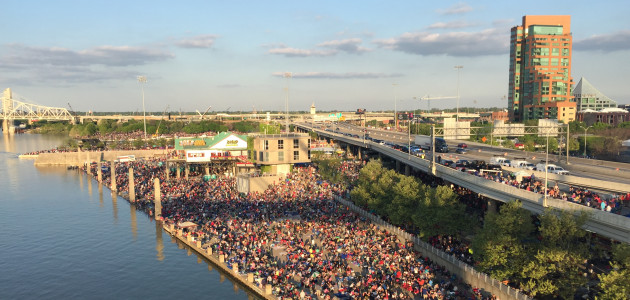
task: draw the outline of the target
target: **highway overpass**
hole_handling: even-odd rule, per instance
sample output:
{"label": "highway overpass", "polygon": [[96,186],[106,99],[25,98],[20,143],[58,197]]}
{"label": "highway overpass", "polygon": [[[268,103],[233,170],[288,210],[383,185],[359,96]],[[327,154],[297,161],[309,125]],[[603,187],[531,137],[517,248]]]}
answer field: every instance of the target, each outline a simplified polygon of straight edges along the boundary
{"label": "highway overpass", "polygon": [[[525,209],[537,214],[541,213],[548,207],[577,213],[582,212],[588,212],[590,217],[585,225],[584,229],[621,242],[630,243],[630,218],[577,204],[552,198],[545,199],[544,195],[524,190],[501,183],[492,181],[447,167],[438,164],[435,167],[436,175],[446,181],[463,187],[496,201],[509,202],[517,199],[521,201]],[[404,152],[360,138],[355,138],[315,128],[314,131],[321,136],[330,138],[347,144],[377,152],[403,164],[407,167],[416,169],[426,173],[431,173],[431,161],[422,159]],[[295,124],[299,128],[306,131],[313,130],[308,124]]]}

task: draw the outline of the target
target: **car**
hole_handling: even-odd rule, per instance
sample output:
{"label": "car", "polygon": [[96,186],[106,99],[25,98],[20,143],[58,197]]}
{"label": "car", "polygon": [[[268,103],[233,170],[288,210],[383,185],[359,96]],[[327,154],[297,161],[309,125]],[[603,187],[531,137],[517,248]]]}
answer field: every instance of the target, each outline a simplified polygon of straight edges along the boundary
{"label": "car", "polygon": [[441,164],[445,166],[450,167],[454,166],[454,162],[451,160],[443,160],[442,159]]}
{"label": "car", "polygon": [[524,144],[520,143],[515,143],[514,145],[516,149],[524,149]]}
{"label": "car", "polygon": [[464,154],[468,152],[469,151],[465,148],[457,148],[456,151],[456,153],[460,154]]}
{"label": "car", "polygon": [[461,160],[457,160],[456,163],[457,164],[462,164],[466,166],[472,165],[471,164],[471,162],[467,160],[463,159],[459,159]]}
{"label": "car", "polygon": [[460,148],[464,148],[464,149],[468,147],[466,143],[461,143],[456,147]]}

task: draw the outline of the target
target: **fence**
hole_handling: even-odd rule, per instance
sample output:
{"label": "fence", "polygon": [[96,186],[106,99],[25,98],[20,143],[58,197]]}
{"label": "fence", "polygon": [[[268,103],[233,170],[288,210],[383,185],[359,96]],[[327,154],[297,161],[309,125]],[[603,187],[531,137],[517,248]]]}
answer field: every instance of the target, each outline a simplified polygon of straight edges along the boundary
{"label": "fence", "polygon": [[451,272],[457,275],[469,284],[491,293],[501,299],[533,299],[518,290],[514,289],[491,277],[486,274],[477,271],[471,266],[442,251],[423,241],[419,238],[407,232],[384,221],[377,216],[369,213],[363,209],[344,199],[335,195],[335,200],[346,206],[356,213],[385,229],[389,232],[414,243],[416,250],[420,251],[423,255],[443,266]]}

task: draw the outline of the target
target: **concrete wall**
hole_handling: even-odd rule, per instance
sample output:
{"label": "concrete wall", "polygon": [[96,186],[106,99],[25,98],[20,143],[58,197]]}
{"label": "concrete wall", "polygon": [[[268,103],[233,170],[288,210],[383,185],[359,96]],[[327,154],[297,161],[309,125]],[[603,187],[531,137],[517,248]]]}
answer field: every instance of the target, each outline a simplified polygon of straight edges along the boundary
{"label": "concrete wall", "polygon": [[[548,182],[554,182],[556,181],[568,184],[592,189],[596,189],[621,193],[630,193],[630,184],[616,183],[618,182],[612,183],[608,181],[569,175],[560,175],[551,173],[547,173]],[[505,170],[512,172],[524,171],[530,174],[534,174],[535,178],[544,180],[545,176],[545,172],[542,172],[509,167],[501,167]],[[614,170],[610,172],[615,172]]]}
{"label": "concrete wall", "polygon": [[137,158],[147,158],[157,156],[165,155],[165,150],[118,150],[116,151],[89,151],[57,153],[43,153],[39,154],[34,163],[36,165],[82,165],[87,162],[108,161],[115,160],[118,156],[133,155]]}
{"label": "concrete wall", "polygon": [[258,192],[262,192],[266,190],[270,184],[280,182],[278,181],[282,178],[278,175],[268,175],[262,176],[252,177],[248,174],[237,175],[237,190],[241,193]]}

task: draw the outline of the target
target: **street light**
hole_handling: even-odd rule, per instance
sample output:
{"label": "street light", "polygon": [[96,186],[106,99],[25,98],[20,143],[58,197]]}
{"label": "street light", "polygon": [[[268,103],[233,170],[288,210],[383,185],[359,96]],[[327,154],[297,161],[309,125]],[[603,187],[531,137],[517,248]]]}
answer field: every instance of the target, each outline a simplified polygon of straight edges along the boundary
{"label": "street light", "polygon": [[460,71],[463,67],[462,65],[458,65],[453,68],[457,69],[457,111],[456,120],[458,123],[459,111],[460,93],[459,89],[460,81]]}
{"label": "street light", "polygon": [[285,78],[287,78],[286,83],[286,98],[285,105],[286,113],[285,117],[286,129],[287,134],[289,131],[289,81],[291,77],[292,79],[292,73],[290,72],[285,72],[283,76]]}
{"label": "street light", "polygon": [[545,172],[545,177],[544,198],[543,207],[547,207],[548,187],[548,167],[549,147],[549,132],[547,132],[546,135],[546,153]]}
{"label": "street light", "polygon": [[145,142],[147,138],[146,125],[146,114],[145,107],[144,92],[144,88],[143,90],[144,85],[147,81],[147,80],[146,76],[142,75],[143,76],[137,76],[137,79],[141,86],[142,92],[142,96],[143,114],[144,132],[144,136]]}
{"label": "street light", "polygon": [[589,126],[584,129],[585,133],[584,134],[584,158],[586,158],[586,149],[587,143],[586,145],[587,139],[586,134],[587,136],[587,130],[592,127],[594,126]]}
{"label": "street light", "polygon": [[396,88],[398,84],[397,83],[393,83],[394,96],[395,100],[395,104],[394,121],[394,125],[396,129],[396,131],[398,130],[397,109],[397,99]]}

